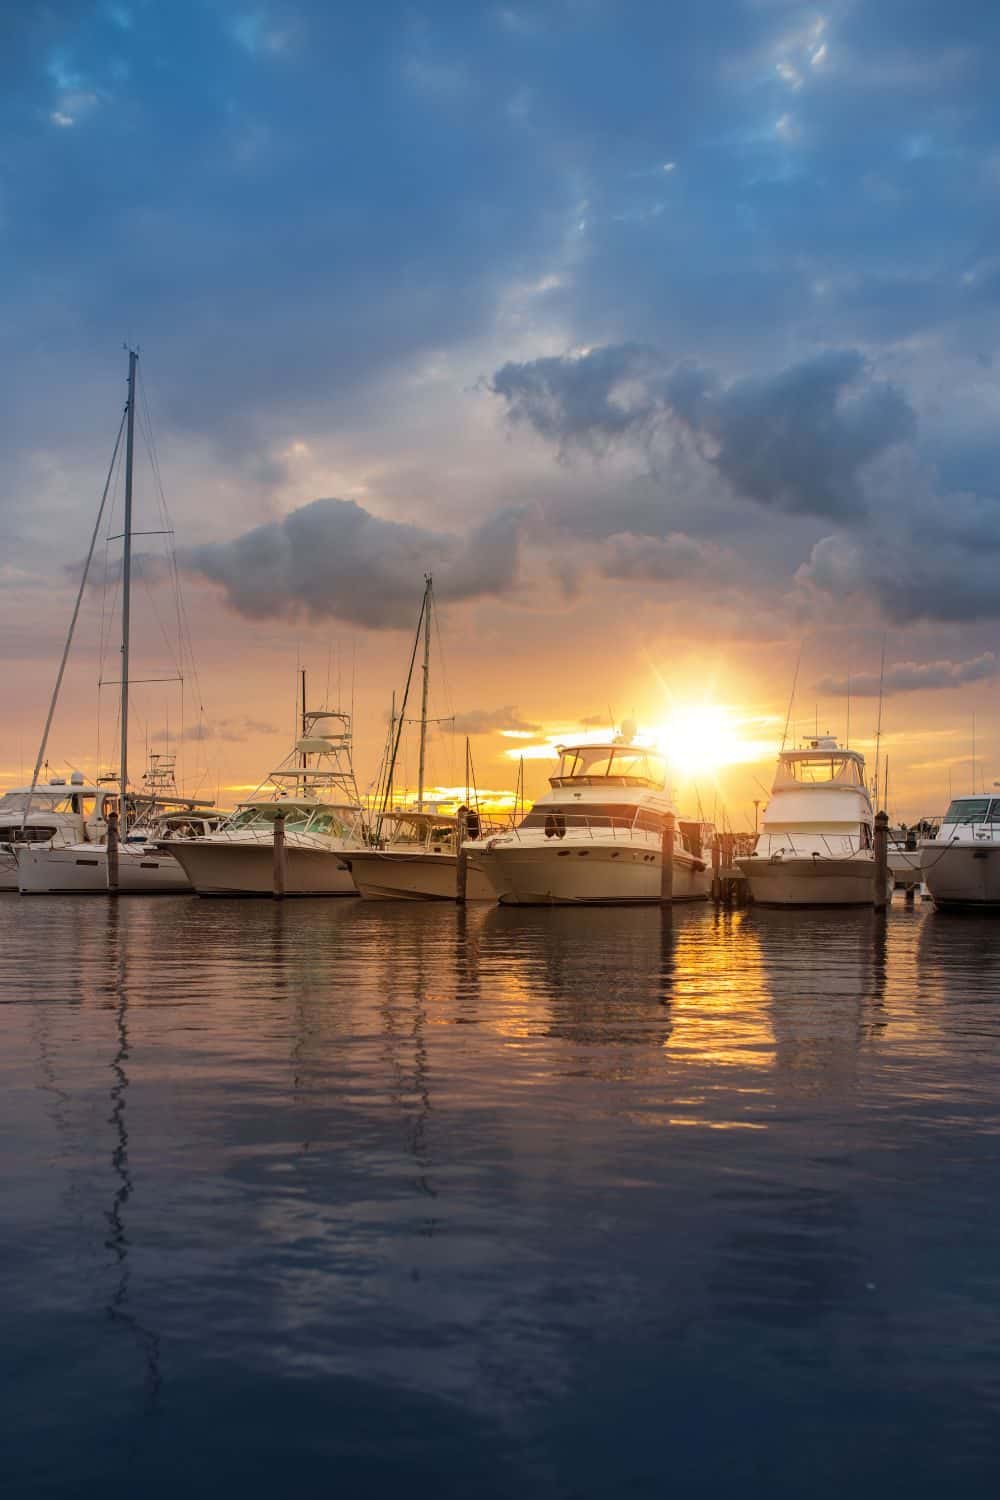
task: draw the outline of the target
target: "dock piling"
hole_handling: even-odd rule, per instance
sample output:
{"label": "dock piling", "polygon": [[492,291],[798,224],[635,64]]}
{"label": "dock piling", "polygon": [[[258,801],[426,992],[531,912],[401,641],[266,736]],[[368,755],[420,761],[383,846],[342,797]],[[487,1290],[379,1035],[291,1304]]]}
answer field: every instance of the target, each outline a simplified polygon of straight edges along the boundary
{"label": "dock piling", "polygon": [[876,814],[874,825],[874,855],[875,863],[873,903],[876,910],[883,910],[887,907],[888,900],[888,815],[884,810]]}
{"label": "dock piling", "polygon": [[467,816],[464,811],[459,813],[456,834],[457,845],[456,876],[456,900],[459,905],[465,905],[467,896],[468,854],[464,846],[467,836]]}
{"label": "dock piling", "polygon": [[281,899],[285,896],[287,867],[287,853],[285,839],[285,818],[283,813],[279,813],[274,821],[273,836],[273,895],[275,899]]}
{"label": "dock piling", "polygon": [[711,883],[711,899],[716,903],[720,902],[722,889],[720,873],[721,867],[721,846],[719,834],[713,836],[711,855],[712,878]]}
{"label": "dock piling", "polygon": [[672,904],[673,895],[675,824],[675,814],[667,813],[664,817],[661,852],[661,877],[660,898],[661,904]]}
{"label": "dock piling", "polygon": [[119,815],[117,811],[109,811],[107,819],[107,879],[109,892],[117,892],[119,885]]}

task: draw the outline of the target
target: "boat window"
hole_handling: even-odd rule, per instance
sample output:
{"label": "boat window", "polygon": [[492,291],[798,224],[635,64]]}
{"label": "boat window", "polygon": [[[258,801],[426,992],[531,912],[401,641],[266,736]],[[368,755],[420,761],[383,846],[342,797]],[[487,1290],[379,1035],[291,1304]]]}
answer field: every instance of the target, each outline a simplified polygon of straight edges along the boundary
{"label": "boat window", "polygon": [[658,833],[662,831],[663,815],[653,810],[620,803],[604,804],[594,802],[573,806],[562,804],[537,804],[525,817],[519,826],[525,828],[545,828],[547,821],[555,815],[564,828],[594,828],[624,830],[635,828]]}
{"label": "boat window", "polygon": [[620,778],[628,782],[663,784],[665,779],[664,761],[660,756],[647,749],[630,745],[610,748],[605,746],[583,747],[564,752],[560,762],[559,779]]}
{"label": "boat window", "polygon": [[805,785],[810,785],[836,782],[857,785],[861,784],[860,767],[852,758],[834,754],[801,759],[791,759],[785,762],[785,770],[792,779]]}
{"label": "boat window", "polygon": [[971,798],[967,797],[953,800],[944,818],[944,823],[955,824],[967,824],[982,823],[988,821],[987,815],[990,807],[990,798]]}

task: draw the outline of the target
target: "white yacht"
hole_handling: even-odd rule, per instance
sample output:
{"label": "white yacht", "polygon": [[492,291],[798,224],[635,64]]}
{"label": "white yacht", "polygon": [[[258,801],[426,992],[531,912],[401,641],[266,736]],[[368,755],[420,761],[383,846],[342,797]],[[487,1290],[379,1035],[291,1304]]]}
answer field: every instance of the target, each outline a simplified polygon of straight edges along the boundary
{"label": "white yacht", "polygon": [[919,842],[922,875],[931,896],[938,908],[981,907],[1000,906],[1000,797],[968,795],[954,799],[945,813],[935,838],[922,838]]}
{"label": "white yacht", "polygon": [[21,846],[55,845],[102,842],[106,835],[105,801],[110,801],[117,805],[117,791],[87,783],[82,773],[74,771],[69,778],[51,777],[48,782],[11,789],[0,798],[0,890],[16,891],[18,887],[16,850]]}
{"label": "white yacht", "polygon": [[[216,828],[221,816],[209,810],[211,805],[180,797],[174,782],[174,758],[153,754],[142,792],[126,798],[126,833],[118,843],[117,892],[124,894],[171,894],[192,889],[183,870],[173,858],[157,849],[155,841],[166,833],[187,838]],[[96,797],[83,786],[77,795],[82,811],[83,828],[70,837],[58,834],[46,844],[36,841],[15,843],[16,885],[22,894],[107,894],[110,888],[107,840],[107,813],[121,804],[117,790],[96,787]],[[88,818],[87,808],[95,808]]]}
{"label": "white yacht", "polygon": [[[612,743],[559,746],[560,764],[547,792],[514,830],[468,846],[470,868],[487,876],[501,905],[610,904],[655,903],[661,899],[662,836],[665,816],[675,812],[662,755],[637,745],[627,732]],[[709,824],[678,819],[674,836],[673,900],[707,899],[711,889],[710,848],[713,830]]]}
{"label": "white yacht", "polygon": [[753,852],[735,861],[748,879],[752,900],[768,906],[873,904],[875,874],[873,805],[864,778],[864,758],[858,751],[841,748],[833,736],[822,736],[809,740],[804,748],[780,752],[773,786]]}
{"label": "white yacht", "polygon": [[[459,819],[453,815],[445,815],[432,811],[396,810],[380,818],[379,845],[350,853],[348,862],[358,892],[368,899],[455,900],[457,895],[458,839]],[[469,860],[467,867],[466,900],[496,901],[496,895],[489,878]],[[467,850],[476,847],[475,842],[466,843]]]}
{"label": "white yacht", "polygon": [[345,855],[364,849],[363,814],[352,765],[351,718],[346,713],[324,709],[302,713],[302,735],[284,761],[217,831],[199,838],[158,838],[156,848],[178,861],[195,892],[203,896],[270,896],[274,889],[274,823],[280,813],[285,818],[286,896],[326,896],[358,894]]}

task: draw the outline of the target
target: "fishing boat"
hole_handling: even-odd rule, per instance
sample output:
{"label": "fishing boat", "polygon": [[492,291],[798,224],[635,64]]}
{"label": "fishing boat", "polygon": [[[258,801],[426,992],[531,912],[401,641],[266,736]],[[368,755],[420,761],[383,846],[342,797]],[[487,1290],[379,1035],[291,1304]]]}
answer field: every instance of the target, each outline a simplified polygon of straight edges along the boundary
{"label": "fishing boat", "polygon": [[918,842],[923,879],[936,906],[943,909],[1000,907],[1000,796],[968,795],[953,799],[942,819],[935,837],[923,837]]}
{"label": "fishing boat", "polygon": [[[353,771],[351,715],[339,710],[302,708],[301,735],[286,758],[217,830],[199,838],[160,837],[155,846],[160,853],[171,856],[182,867],[192,888],[201,896],[271,896],[274,891],[274,826],[280,814],[284,821],[286,896],[345,896],[358,894],[345,856],[364,847],[364,816]],[[301,700],[305,703],[305,677],[303,673]]]}
{"label": "fishing boat", "polygon": [[[36,798],[47,798],[49,789],[39,785],[39,777],[124,431],[125,440],[124,511],[121,587],[121,674],[119,688],[120,761],[117,775],[107,779],[118,781],[113,807],[107,790],[94,788],[94,814],[83,813],[87,792],[69,793],[79,801],[84,823],[76,839],[65,839],[57,828],[47,841],[24,836],[11,841],[18,888],[22,894],[106,894],[114,892],[169,893],[190,889],[182,869],[169,855],[157,851],[151,843],[163,816],[172,808],[190,815],[213,805],[180,796],[174,784],[174,761],[153,755],[142,788],[133,789],[129,776],[130,652],[131,628],[133,508],[137,351],[129,349],[127,397],[76,600],[37,757],[32,782],[25,797],[21,825],[23,836],[32,826]],[[117,818],[112,857],[108,850],[109,815]]]}
{"label": "fishing boat", "polygon": [[783,906],[872,905],[875,893],[874,816],[871,798],[865,782],[865,762],[861,752],[840,747],[835,736],[812,737],[803,748],[780,751],[770,797],[752,853],[735,861],[747,879],[752,900],[758,904]]}
{"label": "fishing boat", "polygon": [[[385,778],[369,846],[348,856],[353,879],[360,894],[367,899],[428,900],[455,900],[458,896],[459,847],[463,838],[474,829],[478,837],[482,825],[478,810],[463,809],[461,816],[425,806],[425,781],[430,677],[433,580],[427,576],[400,712],[392,710],[385,763]],[[422,637],[423,643],[421,710],[419,722],[418,778],[415,808],[393,806],[394,780],[416,657]],[[467,864],[465,900],[495,900],[494,890],[485,875]],[[466,783],[468,788],[471,778],[469,749],[466,741]],[[467,801],[475,799],[467,789]]]}
{"label": "fishing boat", "polygon": [[[627,725],[611,743],[558,746],[559,769],[549,780],[550,789],[513,830],[468,846],[470,868],[485,875],[502,905],[637,904],[661,901],[662,851],[665,820],[676,813],[663,755],[636,743],[634,726]],[[673,857],[672,900],[683,901],[708,899],[712,871],[707,857],[714,831],[710,823],[677,819]]]}

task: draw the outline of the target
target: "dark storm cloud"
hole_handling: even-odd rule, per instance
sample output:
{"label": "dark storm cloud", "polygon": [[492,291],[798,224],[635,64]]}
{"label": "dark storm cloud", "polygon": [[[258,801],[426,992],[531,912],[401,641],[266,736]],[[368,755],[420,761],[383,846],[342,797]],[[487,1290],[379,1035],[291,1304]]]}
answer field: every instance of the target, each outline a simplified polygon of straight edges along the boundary
{"label": "dark storm cloud", "polygon": [[667,423],[689,432],[702,456],[738,495],[780,511],[837,518],[861,515],[867,507],[862,482],[864,467],[890,447],[915,435],[915,416],[904,396],[892,385],[872,378],[860,353],[850,349],[829,351],[770,376],[724,382],[715,372],[688,361],[670,367],[654,351],[633,344],[593,350],[585,354],[506,365],[496,372],[490,388],[505,401],[512,421],[529,425],[564,451],[574,445],[602,448],[626,439],[645,443]]}
{"label": "dark storm cloud", "polygon": [[405,626],[413,623],[426,572],[434,572],[436,594],[444,600],[461,600],[503,593],[513,586],[517,570],[520,512],[504,512],[461,537],[375,517],[352,501],[321,499],[292,511],[280,521],[258,526],[230,541],[181,550],[178,560],[183,571],[221,585],[227,605],[250,619],[338,619],[377,629]]}
{"label": "dark storm cloud", "polygon": [[963,661],[940,660],[920,663],[909,661],[896,663],[887,669],[883,678],[877,673],[863,673],[847,678],[826,677],[817,682],[817,692],[826,696],[878,697],[881,691],[888,695],[917,691],[956,687],[996,677],[998,670],[997,658],[991,651]]}
{"label": "dark storm cloud", "polygon": [[733,559],[717,545],[680,533],[671,533],[662,538],[628,533],[617,533],[609,537],[602,551],[600,567],[605,576],[615,579],[652,582],[678,582],[712,576],[719,579],[732,570]]}

